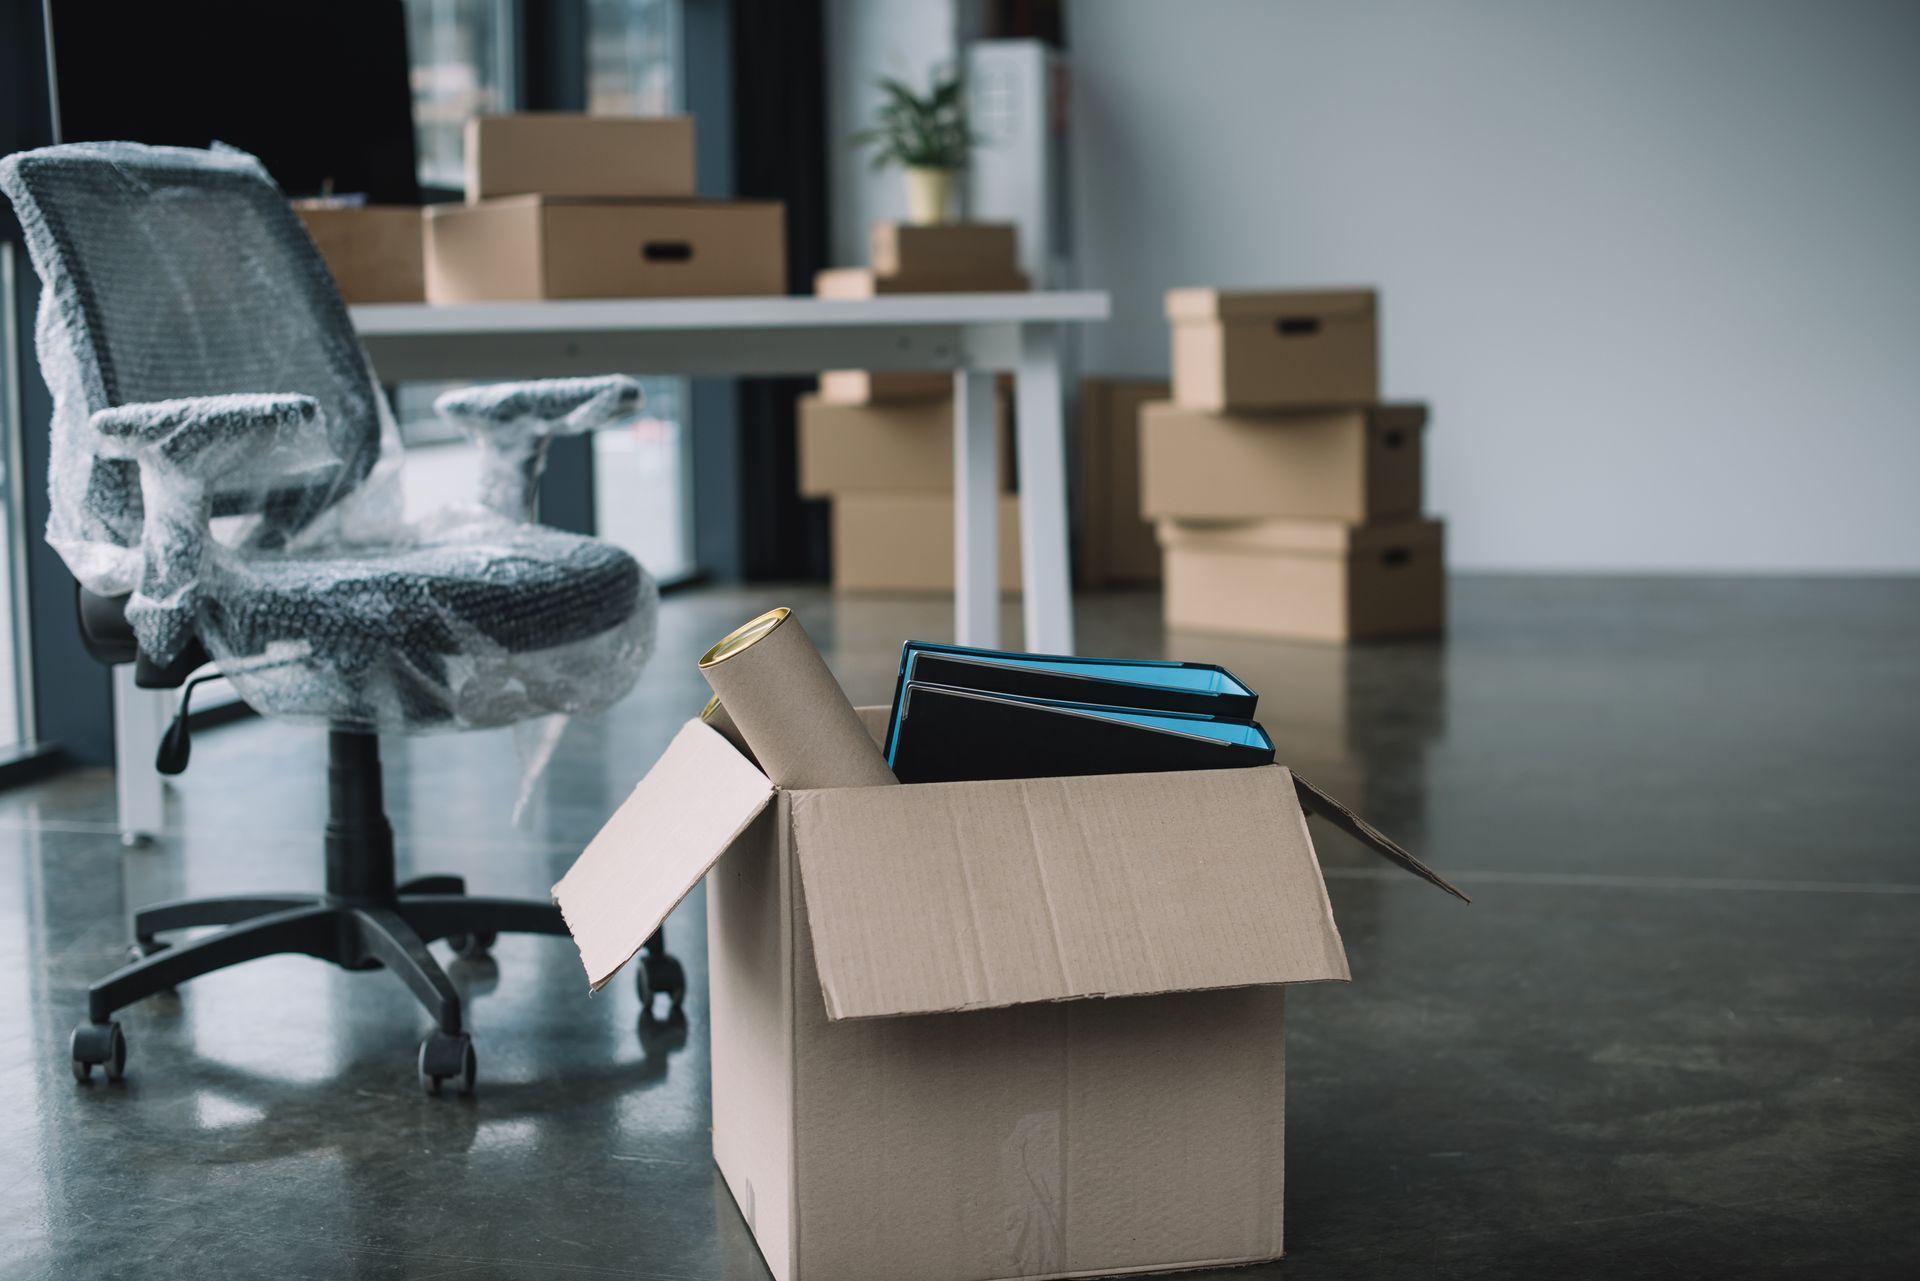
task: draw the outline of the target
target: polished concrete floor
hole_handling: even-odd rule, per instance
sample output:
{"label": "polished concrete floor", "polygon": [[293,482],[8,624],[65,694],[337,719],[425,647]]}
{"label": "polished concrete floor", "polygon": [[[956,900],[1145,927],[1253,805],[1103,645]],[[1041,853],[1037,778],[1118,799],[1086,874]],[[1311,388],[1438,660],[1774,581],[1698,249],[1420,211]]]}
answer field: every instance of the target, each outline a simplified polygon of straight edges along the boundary
{"label": "polished concrete floor", "polygon": [[[1920,1276],[1920,587],[1913,582],[1467,580],[1455,583],[1448,642],[1337,649],[1163,635],[1151,595],[1089,596],[1077,610],[1084,652],[1212,658],[1253,683],[1284,758],[1422,853],[1475,896],[1463,906],[1327,833],[1319,838],[1356,981],[1299,989],[1289,1007],[1287,1262],[1261,1274],[1294,1278]],[[630,985],[589,998],[574,950],[560,939],[510,939],[491,965],[456,967],[480,1050],[480,1092],[471,1101],[423,1098],[412,1061],[425,1020],[394,979],[290,958],[255,962],[126,1011],[132,1055],[124,1084],[75,1085],[64,1050],[88,981],[120,959],[129,907],[167,895],[319,886],[322,736],[248,721],[201,735],[157,847],[124,851],[115,837],[110,779],[91,772],[0,795],[0,1278],[759,1278],[767,1273],[708,1156],[702,910],[697,894],[670,924],[670,943],[694,973],[688,1028],[640,1033]],[[885,701],[900,639],[948,631],[940,602],[843,601],[811,590],[702,592],[667,602],[659,653],[634,696],[600,723],[575,726],[522,829],[507,822],[519,770],[509,734],[391,745],[387,778],[405,868],[464,872],[476,890],[541,895],[706,693],[692,660],[720,632],[771,603],[795,603],[857,701]]]}

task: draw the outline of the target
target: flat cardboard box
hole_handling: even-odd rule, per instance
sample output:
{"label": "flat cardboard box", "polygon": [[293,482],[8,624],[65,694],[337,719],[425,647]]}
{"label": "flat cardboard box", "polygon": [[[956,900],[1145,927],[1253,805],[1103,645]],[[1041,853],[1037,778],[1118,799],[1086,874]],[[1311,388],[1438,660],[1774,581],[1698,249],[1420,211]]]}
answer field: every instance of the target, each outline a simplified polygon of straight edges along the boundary
{"label": "flat cardboard box", "polygon": [[1229,520],[1280,518],[1332,519],[1358,524],[1389,517],[1416,515],[1422,510],[1422,435],[1428,412],[1423,404],[1259,414],[1218,413],[1164,401],[1144,406],[1140,426],[1141,513],[1150,518]]}
{"label": "flat cardboard box", "polygon": [[950,399],[954,392],[954,375],[938,372],[880,372],[857,370],[824,371],[819,377],[818,392],[822,399],[836,403],[861,405]]}
{"label": "flat cardboard box", "polygon": [[428,301],[440,304],[551,299],[781,295],[786,288],[784,207],[776,202],[635,202],[515,196],[473,205],[432,206],[427,218],[426,287]]}
{"label": "flat cardboard box", "polygon": [[1149,586],[1160,582],[1160,555],[1152,524],[1141,515],[1140,409],[1145,403],[1166,397],[1169,385],[1155,380],[1097,378],[1082,380],[1079,397],[1078,482],[1074,566],[1080,585],[1091,588]]}
{"label": "flat cardboard box", "polygon": [[[838,592],[951,594],[955,584],[954,504],[951,493],[850,491],[836,495],[832,503],[832,586]],[[998,502],[999,590],[1016,594],[1021,586],[1018,499],[1004,494]]]}
{"label": "flat cardboard box", "polygon": [[1358,639],[1438,634],[1444,623],[1445,583],[1441,521],[1415,519],[1358,527],[1330,521],[1271,521],[1217,525],[1162,520],[1157,528],[1164,555],[1164,618],[1169,629],[1340,642]]}
{"label": "flat cardboard box", "polygon": [[[805,395],[799,401],[799,492],[806,497],[825,497],[852,491],[924,491],[951,494],[954,488],[954,412],[952,400],[872,405],[848,405],[828,401],[818,395]],[[1006,400],[997,399],[1001,489],[1013,490],[1013,451]]]}
{"label": "flat cardboard box", "polygon": [[468,119],[465,132],[466,198],[469,203],[511,195],[643,199],[690,199],[697,195],[694,121],[691,116],[623,117],[554,112],[479,116]]}
{"label": "flat cardboard box", "polygon": [[[1284,767],[1001,782],[782,791],[705,722],[690,721],[554,890],[593,988],[603,986],[703,876],[707,881],[714,1160],[776,1281],[989,1281],[1164,1271],[1275,1260],[1283,1248],[1284,985],[1350,977],[1307,824],[1308,808],[1442,886],[1428,869]],[[868,707],[861,715],[878,740],[887,711]]]}
{"label": "flat cardboard box", "polygon": [[423,216],[419,206],[375,206],[343,207],[295,201],[294,210],[317,247],[344,301],[350,304],[420,302],[425,299]]}
{"label": "flat cardboard box", "polygon": [[880,276],[906,278],[918,285],[947,283],[948,288],[971,289],[973,280],[1003,281],[1020,273],[1016,226],[1012,224],[980,223],[957,223],[922,225],[883,221],[872,224],[869,239],[869,267]]}
{"label": "flat cardboard box", "polygon": [[869,268],[833,268],[817,272],[815,276],[815,294],[823,299],[858,300],[892,295],[954,292],[977,293],[1024,292],[1031,288],[1029,277],[1015,269],[994,277],[984,276],[957,284],[951,281],[915,279],[911,277],[882,275]]}
{"label": "flat cardboard box", "polygon": [[1181,287],[1166,294],[1165,310],[1172,329],[1173,399],[1186,406],[1218,410],[1351,406],[1378,400],[1377,297],[1373,289],[1243,292]]}

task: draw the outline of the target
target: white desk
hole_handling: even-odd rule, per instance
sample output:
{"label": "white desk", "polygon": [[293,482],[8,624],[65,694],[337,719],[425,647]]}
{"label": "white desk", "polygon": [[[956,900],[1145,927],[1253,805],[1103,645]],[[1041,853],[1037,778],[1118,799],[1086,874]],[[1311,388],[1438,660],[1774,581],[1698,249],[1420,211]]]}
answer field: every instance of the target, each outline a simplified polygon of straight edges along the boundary
{"label": "white desk", "polygon": [[[997,451],[994,380],[1002,372],[1015,376],[1025,648],[1036,652],[1073,653],[1060,342],[1060,326],[1106,320],[1110,301],[1101,291],[1035,293],[900,295],[864,300],[772,297],[581,301],[460,305],[381,304],[353,307],[350,313],[382,382],[511,379],[612,373],[676,375],[801,375],[836,369],[952,372],[955,380],[955,636],[961,644],[998,647]],[[133,837],[159,826],[160,781],[151,764],[166,714],[147,691],[135,691],[129,676],[116,682],[116,750],[123,834]]]}

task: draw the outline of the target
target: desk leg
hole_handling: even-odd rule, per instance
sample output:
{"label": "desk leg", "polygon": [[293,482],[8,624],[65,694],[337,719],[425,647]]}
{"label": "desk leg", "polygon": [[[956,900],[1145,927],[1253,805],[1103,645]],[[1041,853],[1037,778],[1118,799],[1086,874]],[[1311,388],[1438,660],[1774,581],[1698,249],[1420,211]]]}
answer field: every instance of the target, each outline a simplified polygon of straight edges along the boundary
{"label": "desk leg", "polygon": [[158,747],[174,709],[170,691],[143,689],[135,685],[133,664],[123,664],[112,667],[115,744],[115,777],[119,827],[124,844],[141,845],[159,833],[163,825],[164,783],[154,764]]}
{"label": "desk leg", "polygon": [[993,372],[962,370],[954,374],[955,578],[955,642],[981,648],[999,648],[999,478],[997,397]]}
{"label": "desk leg", "polygon": [[1057,325],[1023,326],[1017,381],[1018,484],[1020,489],[1021,543],[1025,647],[1029,652],[1070,654],[1074,652],[1069,556],[1063,406]]}

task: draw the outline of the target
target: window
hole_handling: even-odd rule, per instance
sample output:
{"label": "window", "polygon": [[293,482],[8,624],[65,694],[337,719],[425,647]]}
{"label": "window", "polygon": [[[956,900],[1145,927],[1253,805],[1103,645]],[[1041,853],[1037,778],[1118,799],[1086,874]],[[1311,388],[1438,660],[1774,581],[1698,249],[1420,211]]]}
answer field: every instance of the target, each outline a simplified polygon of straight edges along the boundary
{"label": "window", "polygon": [[419,176],[423,186],[457,190],[464,186],[464,126],[469,116],[513,110],[513,68],[510,45],[513,0],[405,0]]}
{"label": "window", "polygon": [[0,441],[6,444],[0,455],[0,528],[0,757],[10,756],[32,735],[24,692],[27,688],[21,586],[25,578],[20,569],[26,545],[20,479],[21,471],[19,335],[15,332],[16,274],[22,266],[14,243],[0,240]]}
{"label": "window", "polygon": [[[657,579],[668,580],[693,572],[690,455],[686,447],[687,384],[683,378],[642,378],[645,400],[642,418],[631,426],[597,433],[594,442],[594,479],[598,534],[633,554]],[[593,114],[668,115],[683,110],[678,0],[587,0],[587,105]]]}

